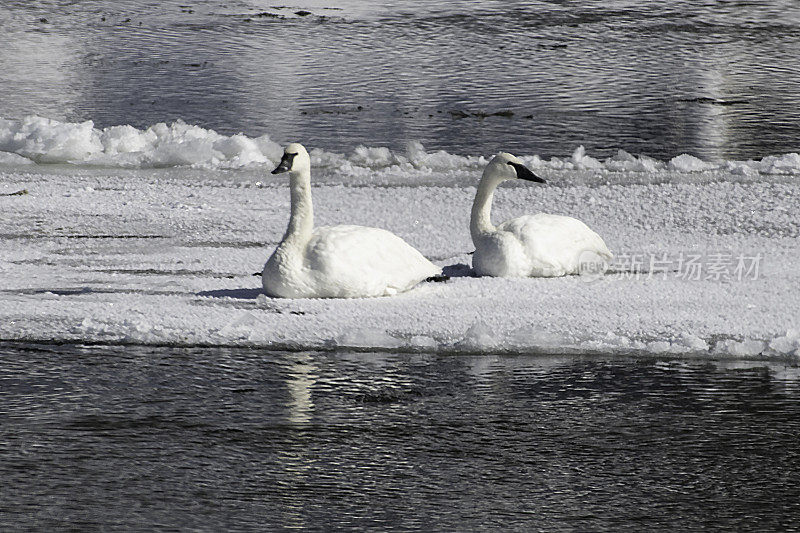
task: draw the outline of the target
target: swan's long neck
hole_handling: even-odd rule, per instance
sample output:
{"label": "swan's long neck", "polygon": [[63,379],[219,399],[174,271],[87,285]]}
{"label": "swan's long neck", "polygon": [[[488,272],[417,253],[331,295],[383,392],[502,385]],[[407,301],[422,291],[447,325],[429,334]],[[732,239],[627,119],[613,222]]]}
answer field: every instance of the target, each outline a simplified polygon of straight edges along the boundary
{"label": "swan's long neck", "polygon": [[481,237],[494,232],[496,229],[491,222],[491,209],[494,192],[497,186],[498,181],[482,178],[478,185],[476,196],[472,207],[470,225],[470,229],[473,241],[475,241]]}
{"label": "swan's long neck", "polygon": [[311,196],[310,173],[307,171],[290,174],[291,213],[289,223],[281,245],[292,247],[304,247],[311,238],[313,231],[313,208]]}

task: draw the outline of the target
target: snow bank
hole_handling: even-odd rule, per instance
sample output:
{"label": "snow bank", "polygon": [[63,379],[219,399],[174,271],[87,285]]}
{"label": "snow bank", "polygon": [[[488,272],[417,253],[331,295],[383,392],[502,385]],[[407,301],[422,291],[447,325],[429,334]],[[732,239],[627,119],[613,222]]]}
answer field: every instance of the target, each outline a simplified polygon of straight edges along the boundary
{"label": "snow bank", "polygon": [[[0,165],[19,165],[22,161],[132,169],[174,167],[187,167],[207,170],[260,168],[274,164],[280,159],[281,146],[266,135],[254,138],[241,134],[225,136],[208,129],[178,121],[172,124],[158,123],[142,131],[127,124],[97,130],[92,122],[70,123],[30,115],[21,120],[0,119]],[[765,157],[758,161],[705,162],[689,154],[678,155],[666,163],[646,156],[636,156],[621,150],[614,156],[601,161],[587,154],[584,146],[579,146],[570,157],[544,160],[535,155],[518,154],[531,168],[568,174],[572,183],[604,183],[618,180],[655,182],[672,181],[711,181],[721,179],[753,179],[760,175],[793,176],[800,174],[800,154],[795,153]],[[348,154],[315,149],[311,153],[316,178],[324,182],[372,184],[427,184],[450,185],[474,180],[492,154],[464,156],[440,151],[428,152],[420,142],[410,142],[402,152],[396,152],[384,147],[358,146]]]}

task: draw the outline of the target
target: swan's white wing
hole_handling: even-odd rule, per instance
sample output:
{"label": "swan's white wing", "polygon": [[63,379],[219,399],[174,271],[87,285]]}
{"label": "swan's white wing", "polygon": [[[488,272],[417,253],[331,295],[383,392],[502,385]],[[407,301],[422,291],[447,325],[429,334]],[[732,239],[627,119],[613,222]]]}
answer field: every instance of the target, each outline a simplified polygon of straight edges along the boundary
{"label": "swan's white wing", "polygon": [[392,294],[409,289],[426,278],[442,273],[439,269],[399,237],[383,229],[347,225],[316,228],[306,248],[305,267],[316,280],[318,290],[325,296],[346,297],[375,296]]}
{"label": "swan's white wing", "polygon": [[497,229],[512,233],[519,239],[532,262],[532,275],[559,275],[577,273],[582,252],[594,252],[608,261],[613,257],[600,236],[582,222],[572,217],[540,213],[535,215],[528,215],[510,220],[500,225]]}

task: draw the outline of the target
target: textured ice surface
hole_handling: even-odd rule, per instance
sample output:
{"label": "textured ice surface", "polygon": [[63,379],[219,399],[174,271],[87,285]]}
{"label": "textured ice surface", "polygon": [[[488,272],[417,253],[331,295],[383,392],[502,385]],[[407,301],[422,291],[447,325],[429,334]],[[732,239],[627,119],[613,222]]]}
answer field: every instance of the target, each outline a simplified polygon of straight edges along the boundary
{"label": "textured ice surface", "polygon": [[[224,137],[184,124],[155,126],[144,132],[127,127],[98,131],[89,125],[62,125],[34,118],[25,123],[0,122],[0,150],[15,154],[0,159],[0,340],[79,341],[407,350],[459,352],[630,353],[755,357],[800,355],[800,243],[800,187],[797,182],[800,163],[795,155],[767,157],[758,162],[706,163],[686,156],[667,163],[623,153],[601,163],[579,149],[568,159],[546,161],[522,153],[527,163],[547,172],[548,186],[502,186],[495,197],[494,221],[541,211],[578,217],[601,235],[619,262],[604,278],[500,279],[470,277],[468,215],[485,158],[428,151],[414,143],[401,155],[382,148],[358,148],[348,155],[315,151],[314,196],[317,225],[345,223],[382,227],[396,233],[454,276],[448,283],[426,284],[393,298],[350,300],[279,300],[260,295],[260,268],[284,232],[289,213],[286,180],[268,174],[280,148],[267,138]],[[736,271],[737,260],[759,257],[756,271]],[[200,168],[138,168],[165,164],[193,165]],[[693,256],[703,269],[697,273],[685,267]],[[60,161],[58,165],[30,164],[18,166],[23,161]],[[8,195],[26,189],[27,195]]]}

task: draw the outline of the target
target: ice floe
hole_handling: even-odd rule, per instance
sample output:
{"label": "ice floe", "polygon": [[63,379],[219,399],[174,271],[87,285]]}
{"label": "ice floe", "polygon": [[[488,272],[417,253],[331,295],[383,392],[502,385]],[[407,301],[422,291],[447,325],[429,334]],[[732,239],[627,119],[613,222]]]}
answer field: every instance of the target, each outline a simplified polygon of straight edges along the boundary
{"label": "ice floe", "polygon": [[603,236],[616,261],[605,276],[515,280],[472,277],[469,211],[487,154],[459,155],[427,150],[417,142],[398,152],[384,148],[356,147],[345,154],[313,149],[315,214],[321,225],[348,223],[385,228],[401,237],[453,276],[446,284],[425,284],[394,298],[289,301],[264,297],[257,274],[283,234],[290,197],[285,183],[268,175],[282,148],[269,137],[227,136],[183,123],[161,124],[142,130],[127,126],[97,129],[90,122],[77,124],[30,117],[0,122],[0,339],[17,341],[98,342],[191,345],[240,345],[272,348],[431,351],[451,353],[613,353],[724,358],[800,357],[800,271],[796,268],[800,250],[800,155],[787,154],[740,162],[704,162],[680,155],[667,163],[622,152],[602,161],[579,149],[570,156],[545,160],[532,153],[520,158],[549,181],[546,187],[505,186],[497,190],[494,207],[497,220],[542,211],[580,218]]}

